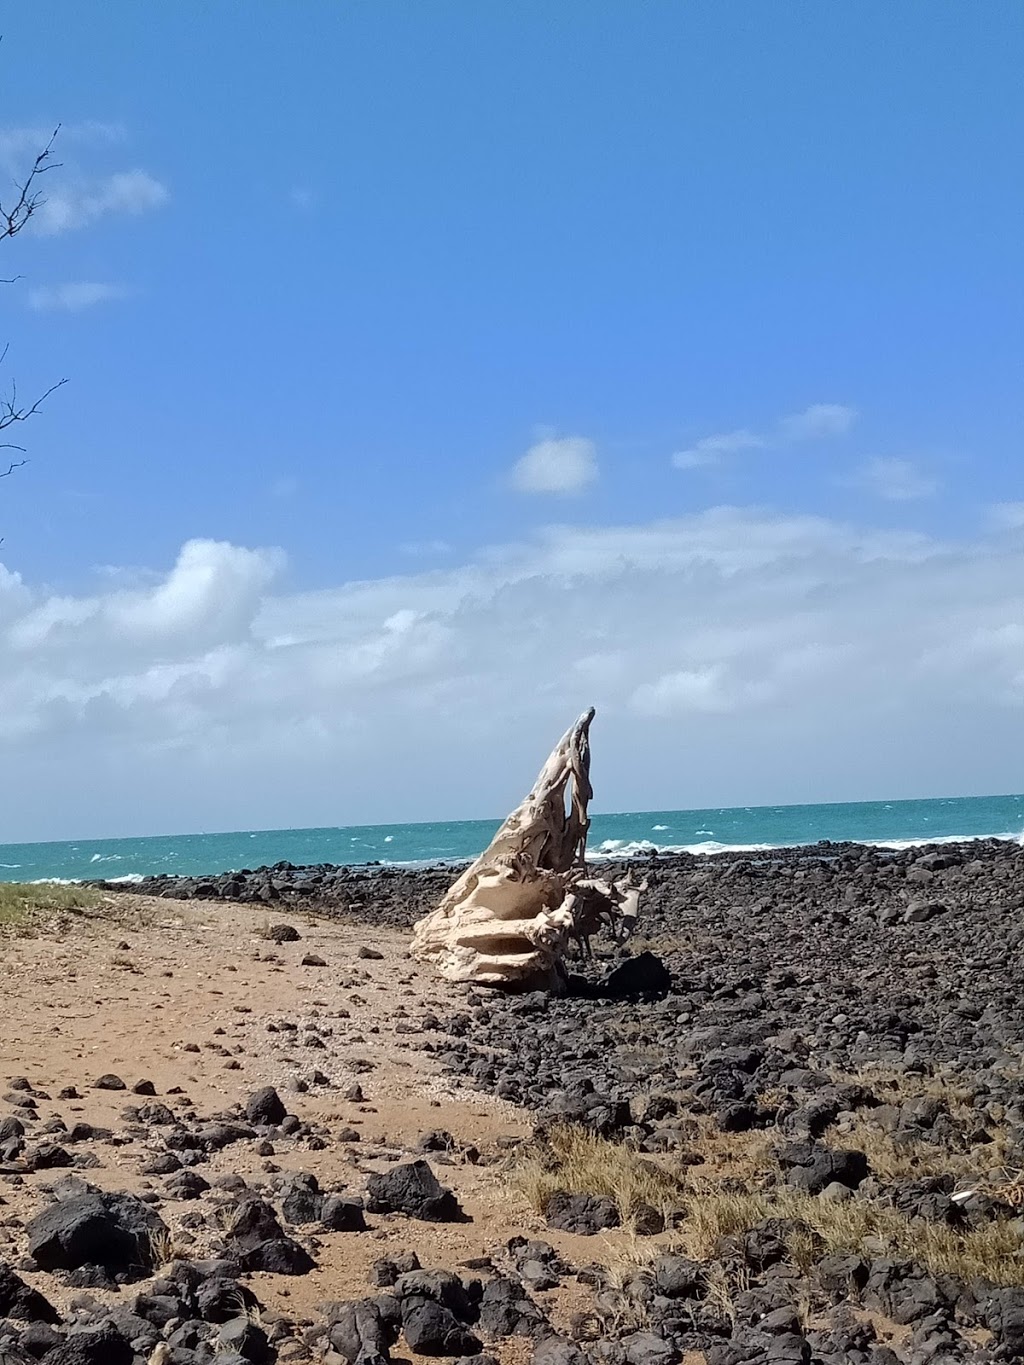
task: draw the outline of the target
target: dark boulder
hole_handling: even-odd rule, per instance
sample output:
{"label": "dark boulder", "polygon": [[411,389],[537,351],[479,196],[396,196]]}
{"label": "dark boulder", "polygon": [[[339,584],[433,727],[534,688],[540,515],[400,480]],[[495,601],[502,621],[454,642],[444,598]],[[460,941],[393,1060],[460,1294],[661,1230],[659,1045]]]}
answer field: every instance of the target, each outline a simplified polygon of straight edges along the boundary
{"label": "dark boulder", "polygon": [[588,1358],[581,1348],[569,1339],[551,1332],[545,1335],[537,1342],[529,1365],[588,1365]]}
{"label": "dark boulder", "polygon": [[628,959],[613,970],[606,979],[601,989],[601,995],[613,997],[657,996],[666,994],[671,988],[672,982],[671,974],[661,958],[650,952],[643,952],[635,957]]}
{"label": "dark boulder", "polygon": [[389,1359],[390,1348],[397,1339],[401,1325],[372,1298],[337,1305],[331,1315],[333,1320],[328,1333],[329,1344],[351,1365],[369,1365]]}
{"label": "dark boulder", "polygon": [[454,1194],[440,1184],[427,1162],[419,1160],[414,1162],[399,1165],[384,1173],[371,1175],[368,1181],[367,1210],[374,1213],[403,1213],[410,1217],[429,1222],[456,1222],[468,1221]]}
{"label": "dark boulder", "polygon": [[225,1356],[233,1352],[249,1365],[267,1365],[276,1358],[266,1333],[259,1325],[246,1316],[235,1316],[222,1325],[216,1339],[214,1360],[223,1361]]}
{"label": "dark boulder", "polygon": [[481,1342],[455,1315],[450,1309],[436,1299],[418,1295],[408,1295],[402,1299],[402,1327],[407,1342],[411,1350],[423,1355],[456,1357],[474,1354],[481,1350]]}
{"label": "dark boulder", "polygon": [[320,1216],[321,1225],[328,1231],[341,1232],[358,1232],[367,1230],[362,1206],[353,1200],[336,1195],[329,1195],[323,1199]]}
{"label": "dark boulder", "polygon": [[20,1279],[8,1265],[0,1262],[0,1317],[23,1322],[57,1323],[60,1319],[57,1311],[42,1294]]}
{"label": "dark boulder", "polygon": [[655,1285],[658,1293],[669,1298],[697,1298],[703,1295],[705,1284],[705,1277],[703,1269],[699,1263],[677,1255],[667,1253],[658,1257],[654,1264]]}
{"label": "dark boulder", "polygon": [[249,1198],[240,1205],[228,1235],[228,1241],[243,1270],[292,1275],[304,1274],[314,1268],[315,1263],[306,1251],[296,1242],[285,1235],[272,1208],[261,1199]]}
{"label": "dark boulder", "polygon": [[158,1262],[160,1249],[168,1237],[167,1226],[154,1210],[132,1195],[97,1191],[86,1187],[86,1192],[71,1194],[46,1208],[29,1221],[26,1228],[29,1253],[43,1270],[74,1269],[87,1265],[98,1265],[111,1274],[141,1277],[152,1272]]}
{"label": "dark boulder", "polygon": [[475,1317],[475,1307],[466,1286],[460,1277],[452,1272],[415,1269],[402,1274],[394,1283],[394,1293],[400,1302],[413,1298],[428,1298],[444,1306],[461,1322],[472,1322]]}
{"label": "dark boulder", "polygon": [[47,1352],[44,1358],[44,1365],[134,1365],[135,1354],[128,1340],[110,1323],[97,1330],[88,1330],[68,1335],[60,1344]]}
{"label": "dark boulder", "polygon": [[543,1210],[548,1226],[554,1229],[582,1235],[593,1235],[606,1229],[620,1226],[621,1218],[615,1201],[605,1196],[589,1194],[575,1194],[564,1191],[555,1191],[546,1201]]}
{"label": "dark boulder", "polygon": [[994,1292],[987,1307],[986,1323],[1008,1360],[1024,1358],[1024,1288],[1001,1288]]}
{"label": "dark boulder", "polygon": [[650,1331],[638,1331],[623,1338],[621,1344],[625,1350],[627,1365],[676,1365],[680,1358],[680,1353],[676,1347]]}
{"label": "dark boulder", "polygon": [[521,1284],[503,1276],[497,1276],[486,1284],[479,1304],[477,1325],[482,1335],[490,1342],[512,1336],[529,1336],[537,1339],[550,1333],[550,1327],[543,1312],[526,1293]]}
{"label": "dark boulder", "polygon": [[201,1281],[195,1291],[196,1311],[203,1320],[210,1323],[223,1324],[237,1317],[241,1309],[247,1312],[259,1309],[259,1304],[253,1292],[233,1278],[222,1276],[214,1276]]}
{"label": "dark boulder", "polygon": [[112,1073],[106,1073],[93,1082],[93,1088],[98,1089],[115,1091],[126,1090],[127,1086],[123,1079]]}
{"label": "dark boulder", "polygon": [[281,1211],[286,1221],[293,1225],[309,1224],[320,1220],[324,1202],[324,1198],[315,1175],[297,1172],[288,1176],[281,1189]]}
{"label": "dark boulder", "polygon": [[287,1112],[275,1088],[267,1085],[250,1095],[245,1104],[246,1117],[252,1125],[275,1126],[281,1123]]}
{"label": "dark boulder", "polygon": [[787,1171],[787,1184],[809,1194],[819,1194],[830,1184],[837,1183],[855,1190],[869,1173],[868,1162],[865,1153],[855,1150],[829,1148],[812,1141],[789,1144],[779,1152],[779,1162]]}

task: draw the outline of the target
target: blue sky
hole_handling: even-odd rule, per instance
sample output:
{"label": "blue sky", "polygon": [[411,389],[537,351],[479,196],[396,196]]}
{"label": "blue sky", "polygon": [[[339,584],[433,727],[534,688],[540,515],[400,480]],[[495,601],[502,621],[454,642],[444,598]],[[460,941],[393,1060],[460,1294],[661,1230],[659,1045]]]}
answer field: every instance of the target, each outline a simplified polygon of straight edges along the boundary
{"label": "blue sky", "polygon": [[[0,171],[13,174],[37,130],[64,123],[47,207],[32,231],[4,245],[6,369],[24,393],[69,378],[25,434],[32,463],[0,484],[0,556],[6,566],[6,759],[24,781],[11,837],[495,813],[551,737],[592,699],[607,718],[605,808],[996,790],[1019,787],[1024,689],[1021,256],[1024,14],[1016,3],[522,3],[241,3],[83,6],[37,0],[3,22]],[[940,634],[954,620],[965,641],[956,683],[935,683]],[[418,770],[399,799],[384,776],[360,776],[388,747]],[[52,790],[72,757],[93,773],[93,799]],[[477,752],[506,745],[510,785],[482,773]],[[806,693],[788,691],[787,650],[798,650]],[[126,774],[151,773],[144,798],[125,796]]]}

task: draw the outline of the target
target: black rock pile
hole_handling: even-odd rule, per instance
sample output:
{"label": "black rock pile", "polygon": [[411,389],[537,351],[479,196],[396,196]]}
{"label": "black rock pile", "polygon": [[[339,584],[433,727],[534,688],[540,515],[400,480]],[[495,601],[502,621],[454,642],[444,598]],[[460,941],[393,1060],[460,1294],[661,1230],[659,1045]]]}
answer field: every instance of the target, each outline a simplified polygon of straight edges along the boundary
{"label": "black rock pile", "polygon": [[[718,1248],[714,1261],[700,1266],[665,1257],[613,1290],[604,1289],[602,1340],[587,1350],[612,1364],[678,1360],[686,1350],[703,1349],[712,1365],[776,1361],[946,1362],[1018,1359],[1024,1350],[1024,1192],[1024,1070],[1024,848],[992,841],[891,853],[857,847],[818,846],[759,858],[651,859],[639,954],[612,948],[565,998],[472,991],[446,1023],[439,1059],[470,1085],[536,1110],[542,1134],[566,1122],[647,1153],[669,1153],[678,1165],[698,1164],[700,1132],[766,1133],[773,1167],[759,1175],[758,1193],[788,1192],[857,1208],[867,1202],[899,1212],[927,1241],[930,1226],[962,1233],[999,1225],[1007,1254],[986,1276],[931,1273],[912,1256],[894,1257],[870,1238],[856,1255],[831,1256],[812,1228],[766,1220]],[[898,1149],[923,1144],[929,1176],[884,1179],[872,1170],[866,1154],[841,1140],[866,1114]],[[562,1192],[544,1206],[550,1225],[586,1235],[617,1224],[626,1212],[596,1194]],[[864,1309],[912,1328],[899,1356],[878,1344]],[[639,1336],[608,1339],[608,1323],[642,1322]],[[793,1237],[804,1244],[800,1266],[793,1261]]]}

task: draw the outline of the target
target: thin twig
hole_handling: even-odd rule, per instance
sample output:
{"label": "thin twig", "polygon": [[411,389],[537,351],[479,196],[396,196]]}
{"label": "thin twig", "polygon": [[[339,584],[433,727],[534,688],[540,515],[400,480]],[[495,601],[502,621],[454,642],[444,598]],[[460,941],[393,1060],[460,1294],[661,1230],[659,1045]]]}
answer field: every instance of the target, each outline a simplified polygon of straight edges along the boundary
{"label": "thin twig", "polygon": [[[37,413],[48,397],[68,381],[64,378],[52,385],[30,406],[18,408],[16,387],[12,384],[11,397],[0,400],[0,433],[17,422],[26,421]],[[18,449],[22,447],[2,445],[0,448],[10,448]]]}
{"label": "thin twig", "polygon": [[19,196],[11,208],[6,208],[0,202],[0,240],[12,237],[22,230],[44,201],[39,189],[35,187],[35,182],[44,174],[50,170],[58,168],[60,164],[52,161],[53,146],[61,128],[58,124],[43,150],[38,154],[26,179],[21,185],[15,184]]}

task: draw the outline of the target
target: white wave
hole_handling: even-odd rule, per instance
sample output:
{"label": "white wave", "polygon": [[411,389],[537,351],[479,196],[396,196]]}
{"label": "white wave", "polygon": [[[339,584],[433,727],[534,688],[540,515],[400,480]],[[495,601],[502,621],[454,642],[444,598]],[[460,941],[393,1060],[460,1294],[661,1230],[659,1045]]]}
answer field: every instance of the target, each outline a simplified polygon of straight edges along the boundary
{"label": "white wave", "polygon": [[658,824],[652,826],[652,831],[657,831],[659,832],[668,830],[670,827],[666,825]]}
{"label": "white wave", "polygon": [[90,859],[90,863],[104,862],[109,861],[122,861],[122,855],[105,855],[98,853],[94,853]]}
{"label": "white wave", "polygon": [[0,863],[0,868],[9,869],[15,869],[20,867],[20,864],[12,864]]}
{"label": "white wave", "polygon": [[940,836],[923,836],[907,839],[855,841],[867,843],[871,846],[896,851],[900,851],[925,845],[943,845],[963,843],[992,839],[1016,842],[1024,847],[1024,833],[1002,832],[993,834],[967,834]]}
{"label": "white wave", "polygon": [[141,883],[144,879],[143,875],[138,873],[132,873],[106,879],[112,884],[116,883],[123,884],[136,884]]}
{"label": "white wave", "polygon": [[778,846],[762,843],[740,844],[726,844],[711,840],[689,845],[656,845],[648,841],[605,840],[590,856],[595,860],[624,859],[652,853],[667,854],[686,854],[705,855],[726,852],[763,852]]}
{"label": "white wave", "polygon": [[385,843],[389,843],[393,842],[394,835],[385,836],[384,841]]}
{"label": "white wave", "polygon": [[713,837],[715,832],[709,829],[699,829],[695,831],[696,834],[711,837]]}
{"label": "white wave", "polygon": [[32,880],[29,885],[59,885],[74,886],[80,884],[81,879],[75,879],[55,877],[45,877]]}
{"label": "white wave", "polygon": [[[680,845],[656,845],[646,840],[634,841],[607,839],[588,855],[595,861],[629,858],[656,853],[667,855],[675,854],[710,855],[725,853],[761,853],[790,848],[813,848],[818,840],[777,843],[725,843],[711,839],[699,843]],[[902,851],[923,846],[960,844],[992,839],[1004,840],[1024,847],[1024,833],[1003,832],[996,834],[967,834],[940,836],[923,835],[915,838],[886,840],[850,839],[831,841],[856,844],[894,851]]]}

